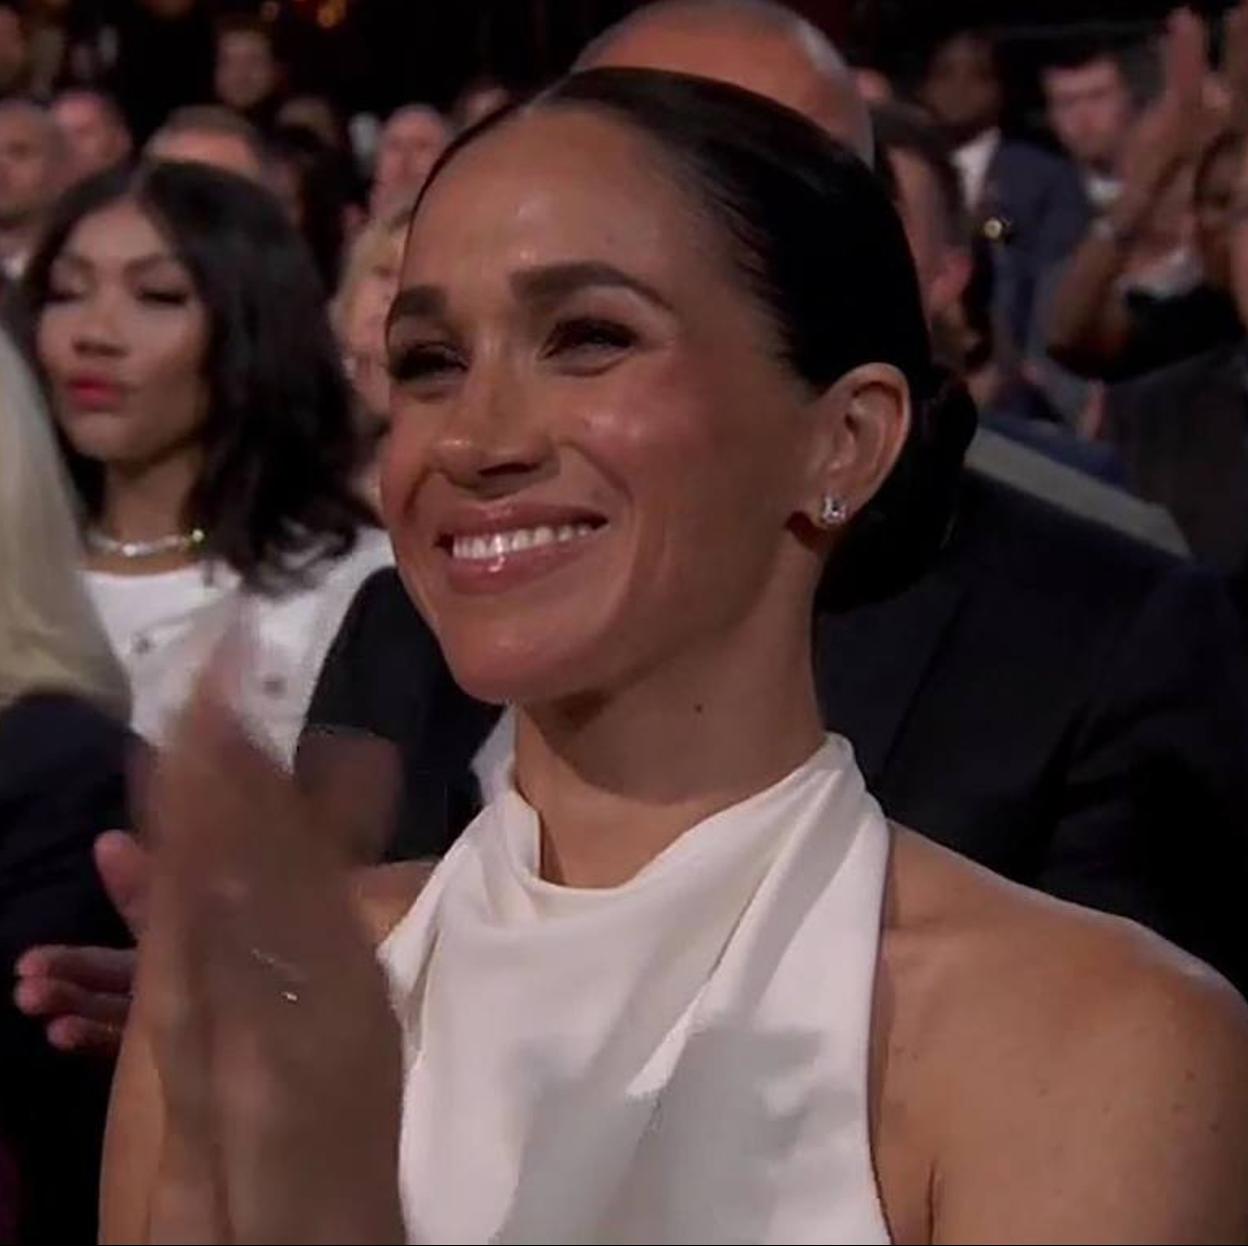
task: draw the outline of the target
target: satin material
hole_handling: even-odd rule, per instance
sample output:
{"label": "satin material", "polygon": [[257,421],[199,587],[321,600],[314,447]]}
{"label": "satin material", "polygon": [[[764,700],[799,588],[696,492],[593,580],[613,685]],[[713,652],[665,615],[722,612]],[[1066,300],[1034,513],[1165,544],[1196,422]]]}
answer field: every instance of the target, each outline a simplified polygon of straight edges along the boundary
{"label": "satin material", "polygon": [[487,807],[440,865],[422,895],[381,949],[408,1048],[400,1175],[410,1239],[417,1242],[888,1242],[870,1152],[867,1081],[870,1022],[889,833],[844,740],[832,736],[808,762],[770,789],[698,824],[624,886],[592,891],[556,887],[539,878],[540,829],[536,814],[512,788]]}

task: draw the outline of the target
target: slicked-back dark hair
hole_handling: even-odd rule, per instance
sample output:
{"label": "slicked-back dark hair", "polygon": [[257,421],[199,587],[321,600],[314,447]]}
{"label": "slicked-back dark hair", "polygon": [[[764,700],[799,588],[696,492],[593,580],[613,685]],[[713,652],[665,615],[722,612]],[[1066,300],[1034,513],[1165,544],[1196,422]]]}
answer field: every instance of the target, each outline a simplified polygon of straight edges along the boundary
{"label": "slicked-back dark hair", "polygon": [[[207,552],[229,564],[252,587],[275,589],[297,582],[309,558],[347,553],[368,513],[351,491],[358,450],[340,358],[325,309],[323,291],[310,256],[273,195],[243,177],[192,163],[158,163],[99,175],[71,191],[58,206],[22,283],[26,312],[33,327],[47,304],[53,266],[79,222],[115,203],[131,200],[149,217],[187,269],[206,311],[210,334],[206,365],[208,415],[201,435],[205,462],[188,500],[183,522],[206,532]],[[100,464],[77,453],[63,441],[71,474],[89,515],[99,514],[103,475]]]}
{"label": "slicked-back dark hair", "polygon": [[796,112],[749,91],[708,79],[651,70],[608,68],[572,74],[527,104],[496,115],[457,139],[434,167],[425,194],[462,149],[527,109],[582,108],[608,116],[642,134],[724,234],[743,284],[769,316],[781,356],[814,393],[822,392],[855,367],[869,363],[890,363],[906,376],[915,410],[911,435],[891,476],[858,519],[823,593],[825,603],[846,605],[891,594],[921,571],[948,529],[952,498],[976,415],[964,390],[934,365],[921,294],[904,228],[882,182],[855,154]]}

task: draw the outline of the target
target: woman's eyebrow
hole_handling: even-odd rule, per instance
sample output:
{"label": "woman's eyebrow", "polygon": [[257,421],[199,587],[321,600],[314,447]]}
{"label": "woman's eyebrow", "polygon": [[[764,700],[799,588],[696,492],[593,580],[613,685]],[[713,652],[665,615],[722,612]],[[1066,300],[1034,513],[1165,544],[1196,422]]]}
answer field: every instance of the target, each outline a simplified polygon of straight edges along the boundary
{"label": "woman's eyebrow", "polygon": [[610,287],[626,289],[668,313],[673,310],[668,300],[648,283],[603,261],[572,261],[531,268],[512,274],[511,283],[518,296],[532,302],[549,303],[558,302],[583,289],[591,287]]}
{"label": "woman's eyebrow", "polygon": [[402,288],[395,297],[387,317],[386,329],[388,333],[396,322],[407,317],[427,317],[431,318],[444,316],[447,304],[446,291],[441,287],[430,285],[418,285]]}
{"label": "woman's eyebrow", "polygon": [[[673,312],[670,302],[649,284],[607,263],[599,261],[571,261],[524,269],[513,274],[509,282],[519,298],[529,302],[548,304],[558,302],[586,288],[605,287],[626,289],[665,312]],[[445,316],[448,299],[445,288],[433,285],[416,285],[400,289],[392,304],[387,321],[387,330],[402,318],[440,318]]]}

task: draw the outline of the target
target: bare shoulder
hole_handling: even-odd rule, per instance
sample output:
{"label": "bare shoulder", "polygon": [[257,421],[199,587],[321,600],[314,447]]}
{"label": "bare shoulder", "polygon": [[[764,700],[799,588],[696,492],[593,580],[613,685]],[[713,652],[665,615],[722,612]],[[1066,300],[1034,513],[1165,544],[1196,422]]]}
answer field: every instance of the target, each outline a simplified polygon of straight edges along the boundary
{"label": "bare shoulder", "polygon": [[1083,1028],[1089,1010],[1102,1005],[1116,1017],[1127,1002],[1181,1001],[1184,1013],[1237,1027],[1248,1024],[1248,1009],[1237,992],[1210,968],[1133,922],[1069,904],[1012,883],[911,831],[895,830],[886,921],[886,948],[907,971],[918,973],[943,993],[957,990],[984,1009],[994,1010],[1041,1005],[1054,1025],[1061,1025],[1059,1002],[1079,1009]]}
{"label": "bare shoulder", "polygon": [[886,1065],[893,1083],[885,1103],[903,1093],[922,1124],[918,1132],[932,1159],[933,1218],[946,1238],[973,1241],[1025,1232],[1032,1240],[1244,1240],[1248,1219],[1248,1010],[1237,993],[1211,970],[1132,923],[1077,908],[1013,885],[908,831],[896,833],[880,967],[889,1001]]}
{"label": "bare shoulder", "polygon": [[371,867],[356,871],[351,878],[357,907],[368,931],[375,943],[380,944],[403,918],[417,899],[436,867],[436,862],[421,860]]}

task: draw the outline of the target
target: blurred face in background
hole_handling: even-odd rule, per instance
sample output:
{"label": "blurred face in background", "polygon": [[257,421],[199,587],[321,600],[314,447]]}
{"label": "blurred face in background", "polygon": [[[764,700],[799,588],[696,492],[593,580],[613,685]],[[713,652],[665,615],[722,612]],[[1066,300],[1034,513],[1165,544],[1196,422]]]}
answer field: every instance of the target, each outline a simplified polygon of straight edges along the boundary
{"label": "blurred face in background", "polygon": [[279,69],[270,39],[260,31],[242,29],[223,31],[218,38],[215,73],[215,88],[218,99],[224,104],[241,112],[247,112],[265,102],[276,92],[279,81]]}
{"label": "blurred face in background", "polygon": [[8,5],[0,5],[0,93],[19,88],[24,79],[28,68],[29,49],[20,17],[16,9]]}
{"label": "blurred face in background", "polygon": [[[1232,288],[1232,242],[1233,222],[1241,196],[1241,168],[1244,158],[1244,144],[1240,142],[1221,153],[1206,165],[1197,179],[1194,194],[1194,242],[1206,282],[1222,289]],[[1243,233],[1242,226],[1235,226],[1234,233]]]}
{"label": "blurred face in background", "polygon": [[1060,142],[1076,162],[1107,176],[1115,172],[1132,123],[1134,110],[1130,91],[1120,66],[1113,58],[1104,57],[1075,68],[1055,67],[1044,71],[1043,80],[1049,121]]}
{"label": "blurred face in background", "polygon": [[382,132],[377,154],[371,206],[374,216],[386,213],[399,202],[418,193],[437,159],[451,139],[447,122],[435,110],[420,105],[401,108],[389,118]]}
{"label": "blurred face in background", "polygon": [[74,448],[85,457],[118,470],[141,470],[183,454],[196,454],[207,405],[205,370],[209,336],[208,316],[192,278],[152,220],[133,201],[121,200],[84,218],[71,233],[51,269],[48,300],[37,320],[37,352],[50,382],[56,421]]}
{"label": "blurred face in background", "polygon": [[52,104],[52,114],[65,139],[68,150],[72,179],[80,180],[124,162],[129,156],[132,148],[131,136],[115,109],[104,99],[90,91],[71,91],[63,94]]}
{"label": "blurred face in background", "polygon": [[390,384],[386,358],[386,319],[398,289],[407,225],[406,221],[396,225],[376,224],[357,240],[356,249],[348,268],[348,274],[336,306],[336,320],[348,375],[365,414],[371,420],[385,423],[389,419]]}
{"label": "blurred face in background", "polygon": [[17,229],[28,226],[45,212],[63,186],[65,170],[64,151],[55,125],[43,109],[30,103],[0,103],[0,228]]}
{"label": "blurred face in background", "polygon": [[966,32],[947,40],[936,49],[920,89],[921,101],[957,143],[966,142],[999,123],[1002,106],[1002,89],[991,45],[987,39],[972,32]]}

